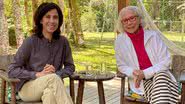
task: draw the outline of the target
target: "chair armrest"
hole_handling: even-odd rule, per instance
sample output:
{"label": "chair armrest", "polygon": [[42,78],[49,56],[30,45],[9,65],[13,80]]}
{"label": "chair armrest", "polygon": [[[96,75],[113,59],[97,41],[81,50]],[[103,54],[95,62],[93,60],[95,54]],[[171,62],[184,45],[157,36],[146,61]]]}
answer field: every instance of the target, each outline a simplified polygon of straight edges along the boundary
{"label": "chair armrest", "polygon": [[180,75],[180,81],[181,83],[185,83],[185,71],[182,71]]}
{"label": "chair armrest", "polygon": [[127,74],[124,74],[119,71],[117,71],[117,77],[122,78],[128,77],[125,75]]}
{"label": "chair armrest", "polygon": [[20,80],[21,79],[13,78],[9,78],[7,72],[3,70],[0,69],[0,78],[1,78],[6,81],[9,82],[19,82]]}

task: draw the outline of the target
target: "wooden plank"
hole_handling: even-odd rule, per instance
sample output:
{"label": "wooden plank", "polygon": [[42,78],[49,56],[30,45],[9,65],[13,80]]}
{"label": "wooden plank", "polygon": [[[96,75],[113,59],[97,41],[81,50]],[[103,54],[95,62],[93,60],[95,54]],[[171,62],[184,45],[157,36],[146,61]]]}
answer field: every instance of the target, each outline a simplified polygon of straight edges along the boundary
{"label": "wooden plank", "polygon": [[[104,83],[103,81],[104,87],[105,98],[106,104],[120,104],[120,93],[121,79],[119,78],[113,78],[115,79],[108,81],[104,81]],[[98,93],[97,83],[95,82],[86,82],[84,86],[85,86],[84,91],[83,100],[82,104],[99,104],[99,100]],[[131,102],[124,99],[124,104],[143,104],[139,102]],[[77,82],[76,84],[77,80],[74,85],[75,87],[75,92],[77,93],[78,84]],[[127,90],[124,92],[127,93]],[[126,87],[128,87],[127,85]],[[69,88],[68,89],[69,91]]]}
{"label": "wooden plank", "polygon": [[[105,81],[104,84],[105,98],[106,104],[119,104],[120,102],[120,90],[121,90],[120,88],[121,84],[121,80],[117,78],[113,78],[115,79],[109,81]],[[90,86],[92,87],[93,86],[94,90],[92,91],[96,92],[95,94],[97,95],[92,94],[94,95],[92,95],[93,99],[89,102],[85,102],[88,100],[86,99],[83,100],[83,104],[99,104],[99,102],[98,95],[96,91],[97,91],[97,89],[95,85],[93,84],[97,84],[96,83],[92,84],[94,83],[87,83],[86,86],[86,88]],[[125,104],[142,104],[138,102],[131,102],[124,99]],[[91,93],[86,94],[89,95],[91,95]]]}

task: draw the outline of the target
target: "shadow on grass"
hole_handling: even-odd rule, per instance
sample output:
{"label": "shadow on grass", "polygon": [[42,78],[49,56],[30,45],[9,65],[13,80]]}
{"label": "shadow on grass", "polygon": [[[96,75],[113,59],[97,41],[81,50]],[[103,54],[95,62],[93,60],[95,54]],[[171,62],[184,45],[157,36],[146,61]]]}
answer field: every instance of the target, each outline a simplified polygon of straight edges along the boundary
{"label": "shadow on grass", "polygon": [[102,70],[101,68],[101,64],[104,63],[106,64],[106,68],[104,68],[108,71],[114,71],[116,70],[116,66],[114,54],[114,47],[113,49],[114,43],[114,39],[112,38],[105,38],[100,41],[100,39],[96,37],[90,37],[86,39],[85,40],[86,48],[73,48],[74,50],[73,54],[77,55],[76,59],[76,63],[77,69],[85,69],[86,65],[82,65],[78,64],[81,62],[85,62],[89,64],[90,64],[91,68],[97,70]]}

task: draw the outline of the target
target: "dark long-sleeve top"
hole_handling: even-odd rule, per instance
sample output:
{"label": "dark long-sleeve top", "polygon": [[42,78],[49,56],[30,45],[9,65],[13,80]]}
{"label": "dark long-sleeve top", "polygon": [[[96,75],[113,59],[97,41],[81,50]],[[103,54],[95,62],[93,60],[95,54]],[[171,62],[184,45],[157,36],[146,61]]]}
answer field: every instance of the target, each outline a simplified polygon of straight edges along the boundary
{"label": "dark long-sleeve top", "polygon": [[19,91],[25,82],[36,79],[36,72],[41,72],[46,64],[49,64],[54,66],[56,70],[56,74],[60,76],[61,77],[63,77],[67,75],[71,75],[75,70],[74,62],[73,61],[71,49],[68,40],[63,36],[62,36],[58,39],[54,39],[50,42],[45,38],[40,38],[34,35],[24,40],[23,44],[21,46],[18,50],[14,58],[14,62],[10,64],[9,68],[8,75],[10,78],[18,78],[21,80],[16,86],[16,91]]}

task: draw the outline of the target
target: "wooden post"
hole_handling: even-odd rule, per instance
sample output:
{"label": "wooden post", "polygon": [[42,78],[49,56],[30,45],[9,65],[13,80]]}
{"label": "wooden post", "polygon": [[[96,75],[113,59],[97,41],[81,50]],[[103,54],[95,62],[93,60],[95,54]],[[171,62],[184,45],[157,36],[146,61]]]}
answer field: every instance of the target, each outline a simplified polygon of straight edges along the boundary
{"label": "wooden post", "polygon": [[[118,0],[118,16],[119,14],[119,13],[123,7],[125,7],[129,5],[129,0]],[[119,34],[118,30],[117,33],[118,34]],[[117,36],[116,34],[115,37]]]}
{"label": "wooden post", "polygon": [[118,14],[122,8],[128,6],[129,4],[129,0],[118,0]]}
{"label": "wooden post", "polygon": [[[125,78],[121,78],[121,87],[120,100],[120,104],[124,104],[124,100],[125,86]],[[123,8],[129,5],[129,0],[118,0],[118,15],[122,8]]]}

